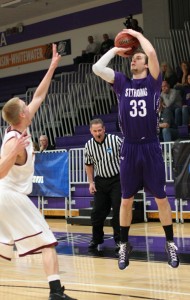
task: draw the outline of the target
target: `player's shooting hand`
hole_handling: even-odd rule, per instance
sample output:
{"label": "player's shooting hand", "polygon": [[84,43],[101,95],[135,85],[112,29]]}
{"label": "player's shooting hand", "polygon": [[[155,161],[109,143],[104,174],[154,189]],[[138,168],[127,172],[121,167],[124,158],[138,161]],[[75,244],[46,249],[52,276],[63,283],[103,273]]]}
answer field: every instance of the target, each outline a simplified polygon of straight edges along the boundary
{"label": "player's shooting hand", "polygon": [[127,53],[129,52],[133,49],[130,47],[128,48],[115,48],[117,49],[116,52],[117,55],[121,56],[126,58],[131,56],[131,55]]}

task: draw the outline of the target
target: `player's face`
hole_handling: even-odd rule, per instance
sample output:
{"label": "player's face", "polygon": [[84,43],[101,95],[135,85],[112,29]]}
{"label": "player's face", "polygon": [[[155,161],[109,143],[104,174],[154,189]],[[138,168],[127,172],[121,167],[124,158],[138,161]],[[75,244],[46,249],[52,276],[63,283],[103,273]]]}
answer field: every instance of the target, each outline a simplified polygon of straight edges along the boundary
{"label": "player's face", "polygon": [[31,124],[31,122],[29,110],[28,106],[27,106],[23,100],[20,100],[21,112],[22,121],[23,119],[26,125],[27,126]]}
{"label": "player's face", "polygon": [[134,74],[139,74],[141,73],[148,68],[148,65],[146,63],[146,58],[145,54],[141,53],[137,53],[133,55],[131,63],[131,72]]}
{"label": "player's face", "polygon": [[102,124],[92,124],[91,129],[90,127],[90,131],[92,135],[97,142],[102,142],[104,140],[105,134],[105,128],[106,127],[102,126]]}

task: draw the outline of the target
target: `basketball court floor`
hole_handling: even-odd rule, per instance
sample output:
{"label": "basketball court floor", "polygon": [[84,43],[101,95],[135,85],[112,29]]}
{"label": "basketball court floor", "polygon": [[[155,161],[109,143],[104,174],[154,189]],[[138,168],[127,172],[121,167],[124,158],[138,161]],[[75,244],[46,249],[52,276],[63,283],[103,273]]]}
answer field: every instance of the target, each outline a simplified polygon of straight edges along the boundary
{"label": "basketball court floor", "polygon": [[[69,225],[62,219],[47,219],[60,244],[56,247],[59,259],[61,278],[62,282],[66,289],[67,294],[80,300],[139,300],[143,299],[152,300],[190,300],[189,266],[190,262],[190,240],[189,236],[190,228],[190,223],[178,224],[174,223],[175,241],[178,246],[178,251],[181,262],[179,268],[175,269],[170,268],[167,263],[167,256],[164,249],[165,245],[165,241],[163,231],[159,222],[153,222],[133,224],[130,230],[130,241],[133,246],[133,251],[131,255],[130,265],[126,270],[120,271],[117,265],[117,258],[114,251],[114,244],[111,227],[105,227],[105,239],[104,243],[99,251],[91,252],[88,251],[88,244],[91,238],[91,227],[87,226]],[[34,255],[22,258],[18,258],[15,251],[15,257],[11,263],[0,258],[0,299],[13,300],[48,299],[48,285],[42,267],[42,262],[41,255]]]}

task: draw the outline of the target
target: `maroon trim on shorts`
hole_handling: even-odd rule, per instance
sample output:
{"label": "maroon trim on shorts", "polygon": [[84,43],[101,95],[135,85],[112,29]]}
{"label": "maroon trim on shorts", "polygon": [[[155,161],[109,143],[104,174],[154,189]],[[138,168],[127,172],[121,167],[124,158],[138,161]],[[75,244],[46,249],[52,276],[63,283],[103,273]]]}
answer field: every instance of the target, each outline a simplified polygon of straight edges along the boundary
{"label": "maroon trim on shorts", "polygon": [[39,249],[49,248],[53,246],[57,246],[58,244],[58,242],[54,242],[54,243],[42,246],[35,249],[29,251],[23,254],[19,254],[19,257],[22,257],[28,255],[34,254],[38,254],[39,252],[37,253],[35,252],[41,250]]}
{"label": "maroon trim on shorts", "polygon": [[2,255],[0,255],[1,258],[2,256],[2,258],[7,260],[10,261],[11,261],[11,258],[8,258]]}
{"label": "maroon trim on shorts", "polygon": [[1,242],[0,243],[1,244],[8,246],[14,246],[14,242],[13,244],[9,244]]}
{"label": "maroon trim on shorts", "polygon": [[42,231],[36,234],[24,237],[17,240],[13,240],[16,242],[26,239],[32,237],[36,236],[42,233],[44,231]]}

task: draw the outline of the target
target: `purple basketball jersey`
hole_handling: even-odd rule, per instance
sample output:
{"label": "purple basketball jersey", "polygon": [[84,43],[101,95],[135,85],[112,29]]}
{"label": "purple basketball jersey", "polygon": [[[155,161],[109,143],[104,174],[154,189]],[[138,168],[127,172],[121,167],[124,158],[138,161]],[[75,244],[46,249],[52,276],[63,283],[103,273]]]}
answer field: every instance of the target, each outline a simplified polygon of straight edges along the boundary
{"label": "purple basketball jersey", "polygon": [[158,116],[158,110],[159,100],[161,88],[161,74],[156,81],[150,74],[146,78],[140,79],[131,79],[127,78],[123,73],[115,72],[115,76],[114,83],[113,87],[118,99],[119,103],[119,120],[122,132],[125,138],[130,141],[140,141],[145,139],[149,140],[157,138]]}
{"label": "purple basketball jersey", "polygon": [[[117,95],[119,103],[119,118],[121,129],[125,138],[122,146],[121,153],[120,173],[122,192],[122,196],[124,199],[128,199],[137,193],[140,189],[144,188],[152,193],[156,197],[160,199],[165,198],[165,172],[163,158],[157,134],[158,122],[158,109],[161,86],[161,74],[156,81],[150,74],[145,79],[129,79],[122,73],[115,72],[114,90]],[[128,173],[130,176],[126,177]]]}

